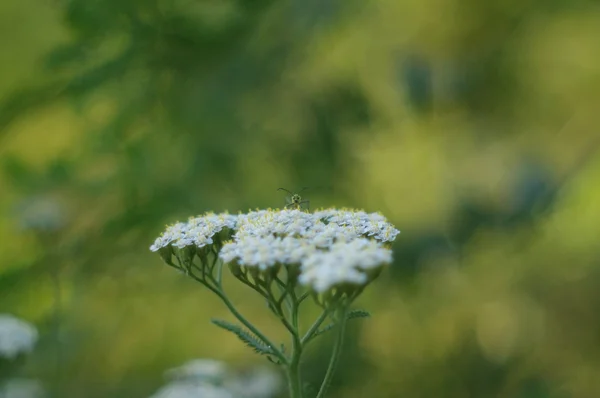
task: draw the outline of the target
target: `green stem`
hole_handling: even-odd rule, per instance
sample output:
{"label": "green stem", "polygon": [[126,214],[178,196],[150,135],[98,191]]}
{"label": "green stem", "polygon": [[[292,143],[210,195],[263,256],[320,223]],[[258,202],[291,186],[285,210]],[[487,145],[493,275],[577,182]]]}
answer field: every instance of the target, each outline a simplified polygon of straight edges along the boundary
{"label": "green stem", "polygon": [[334,374],[337,363],[339,359],[343,343],[345,331],[346,323],[346,308],[341,309],[341,316],[339,320],[338,333],[336,337],[332,354],[325,376],[316,398],[323,398],[330,384]]}
{"label": "green stem", "polygon": [[[297,325],[295,326],[291,324],[286,317],[284,312],[281,307],[281,303],[275,298],[271,290],[272,289],[267,289],[267,294],[266,299],[271,303],[274,314],[278,317],[285,327],[295,339],[297,339],[298,331]],[[289,303],[294,301],[293,297],[289,297],[289,300],[286,300],[290,313],[290,317],[294,318],[295,303]]]}
{"label": "green stem", "polygon": [[291,363],[287,369],[286,375],[288,380],[288,384],[289,394],[290,398],[303,398],[303,396],[300,381],[299,363]]}
{"label": "green stem", "polygon": [[311,292],[307,291],[303,293],[298,300],[299,303],[302,303],[308,296],[309,298],[310,293]]}
{"label": "green stem", "polygon": [[220,292],[217,293],[232,314],[246,327],[259,338],[272,350],[274,354],[279,360],[283,364],[289,363],[287,359],[275,345],[255,327],[241,315],[226,296]]}
{"label": "green stem", "polygon": [[227,297],[223,291],[221,283],[210,276],[209,278],[215,285],[215,287],[201,280],[196,279],[203,284],[219,297],[235,317],[239,321],[254,334],[273,351],[274,354],[282,364],[288,364],[288,360],[272,341],[269,339],[253,325],[243,317]]}
{"label": "green stem", "polygon": [[291,332],[293,340],[292,355],[287,371],[287,375],[290,397],[291,398],[302,398],[303,396],[301,382],[300,363],[303,347],[299,334],[299,321],[298,317],[299,307],[299,302],[293,287],[291,287],[289,293],[289,301],[291,312]]}
{"label": "green stem", "polygon": [[307,344],[315,335],[321,325],[325,320],[329,314],[329,311],[325,310],[324,310],[317,320],[316,320],[306,333],[301,340],[301,342],[303,346]]}
{"label": "green stem", "polygon": [[[222,282],[222,275],[223,267],[224,265],[222,261],[219,261],[217,266],[217,270],[216,281],[218,286],[221,286]],[[218,260],[218,254],[215,254],[215,255]]]}
{"label": "green stem", "polygon": [[265,292],[262,291],[259,286],[257,286],[248,281],[249,280],[244,277],[237,277],[238,280],[258,293],[263,297],[266,299],[269,299]]}
{"label": "green stem", "polygon": [[291,316],[293,309],[293,304],[290,302],[293,301],[289,298],[290,292],[290,288],[282,281],[277,277],[276,276],[275,281],[280,291],[280,297],[277,301],[278,305],[281,305],[285,300],[286,308],[287,310],[290,315]]}

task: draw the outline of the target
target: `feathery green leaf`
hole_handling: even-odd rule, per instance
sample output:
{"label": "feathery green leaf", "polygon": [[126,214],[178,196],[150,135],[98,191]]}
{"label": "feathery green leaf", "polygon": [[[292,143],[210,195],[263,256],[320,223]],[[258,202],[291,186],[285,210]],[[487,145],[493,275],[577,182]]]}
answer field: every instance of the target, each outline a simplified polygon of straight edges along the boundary
{"label": "feathery green leaf", "polygon": [[347,313],[347,319],[367,318],[371,316],[372,315],[368,312],[364,310],[358,309],[354,310],[352,310]]}
{"label": "feathery green leaf", "polygon": [[221,328],[233,333],[244,343],[251,348],[257,353],[263,355],[273,355],[274,351],[266,345],[257,337],[249,331],[239,326],[220,319],[214,319],[210,319],[212,323]]}

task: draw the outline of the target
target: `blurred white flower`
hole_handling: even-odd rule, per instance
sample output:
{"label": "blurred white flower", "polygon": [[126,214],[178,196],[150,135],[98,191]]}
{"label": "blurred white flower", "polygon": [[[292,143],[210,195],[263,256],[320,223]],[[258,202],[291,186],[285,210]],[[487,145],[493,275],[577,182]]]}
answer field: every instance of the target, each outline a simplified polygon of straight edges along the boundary
{"label": "blurred white flower", "polygon": [[19,222],[22,229],[30,229],[42,231],[52,231],[62,228],[66,222],[66,211],[63,205],[54,198],[47,196],[33,196],[22,201],[17,207],[16,212],[19,218]]}
{"label": "blurred white flower", "polygon": [[32,325],[9,314],[0,314],[0,357],[3,357],[11,359],[22,353],[31,352],[38,338],[38,332]]}
{"label": "blurred white flower", "polygon": [[278,396],[284,388],[284,384],[280,374],[275,371],[271,368],[263,367],[256,367],[228,380],[226,387],[235,394],[235,397],[244,398],[272,398]]}
{"label": "blurred white flower", "polygon": [[45,397],[45,393],[41,383],[35,380],[25,379],[10,379],[0,386],[0,398],[41,398]]}
{"label": "blurred white flower", "polygon": [[149,398],[236,398],[233,394],[224,388],[201,382],[183,381],[178,381],[169,384],[163,387]]}
{"label": "blurred white flower", "polygon": [[201,381],[208,381],[214,383],[220,383],[224,380],[228,373],[227,365],[221,361],[210,359],[196,359],[190,361],[179,367],[171,369],[166,372],[166,376],[170,379],[174,380]]}
{"label": "blurred white flower", "polygon": [[278,395],[284,387],[281,375],[271,368],[265,367],[252,368],[241,372],[230,371],[229,367],[223,362],[210,359],[194,359],[179,367],[168,370],[165,374],[171,381],[149,398],[272,398]]}

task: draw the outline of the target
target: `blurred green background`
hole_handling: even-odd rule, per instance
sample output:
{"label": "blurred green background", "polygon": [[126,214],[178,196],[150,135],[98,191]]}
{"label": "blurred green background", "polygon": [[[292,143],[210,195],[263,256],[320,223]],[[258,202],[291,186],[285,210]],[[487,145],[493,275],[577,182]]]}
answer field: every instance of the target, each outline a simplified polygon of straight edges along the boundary
{"label": "blurred green background", "polygon": [[[242,367],[263,362],[234,338],[209,324],[210,316],[227,317],[226,309],[207,291],[167,267],[147,249],[165,224],[210,210],[236,212],[258,207],[280,207],[285,199],[276,188],[316,187],[307,195],[312,207],[347,206],[382,212],[402,231],[395,244],[395,264],[358,300],[374,317],[353,324],[331,395],[339,397],[445,397],[590,398],[600,396],[600,163],[597,150],[600,137],[600,3],[590,0],[286,0],[2,0],[0,9],[0,309],[32,321],[40,328],[41,342],[21,373],[41,379],[55,397],[147,397],[163,383],[162,371],[192,358],[211,357]],[[245,287],[228,284],[233,300],[270,335],[284,337],[284,331]],[[323,376],[330,345],[326,337],[309,353],[304,374],[315,383]]]}

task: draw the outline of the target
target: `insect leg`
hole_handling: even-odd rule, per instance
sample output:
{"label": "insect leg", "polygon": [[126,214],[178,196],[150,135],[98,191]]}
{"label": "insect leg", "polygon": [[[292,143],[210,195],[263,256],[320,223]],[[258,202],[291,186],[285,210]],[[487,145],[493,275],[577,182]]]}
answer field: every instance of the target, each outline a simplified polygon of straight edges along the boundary
{"label": "insect leg", "polygon": [[309,200],[305,200],[300,202],[299,201],[298,205],[306,204],[307,205],[307,209],[310,209],[310,202]]}

